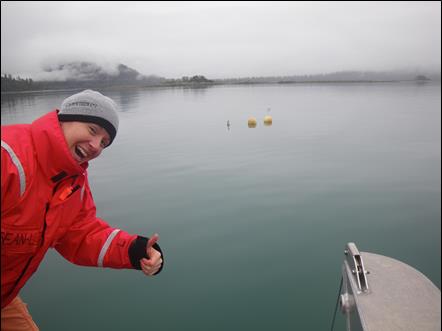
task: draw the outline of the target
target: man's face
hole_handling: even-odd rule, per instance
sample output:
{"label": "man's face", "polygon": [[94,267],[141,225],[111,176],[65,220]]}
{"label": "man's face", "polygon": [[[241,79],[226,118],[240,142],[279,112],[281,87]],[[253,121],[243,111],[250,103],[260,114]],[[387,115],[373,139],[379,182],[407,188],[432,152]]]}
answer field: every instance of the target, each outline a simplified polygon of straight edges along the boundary
{"label": "man's face", "polygon": [[80,164],[91,160],[99,156],[104,148],[109,144],[111,140],[109,135],[106,130],[99,125],[92,123],[76,122],[60,122],[61,127],[65,137],[69,149],[74,159]]}

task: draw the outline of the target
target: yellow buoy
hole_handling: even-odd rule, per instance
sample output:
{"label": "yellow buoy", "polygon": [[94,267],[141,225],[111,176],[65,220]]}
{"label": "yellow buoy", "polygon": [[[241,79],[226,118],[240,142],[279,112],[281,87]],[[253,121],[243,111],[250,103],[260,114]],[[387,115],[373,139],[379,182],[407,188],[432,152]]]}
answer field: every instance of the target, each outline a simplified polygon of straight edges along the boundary
{"label": "yellow buoy", "polygon": [[270,115],[266,115],[264,118],[264,125],[268,126],[272,125],[272,117]]}
{"label": "yellow buoy", "polygon": [[255,128],[257,124],[257,121],[255,117],[250,117],[248,120],[248,127],[251,128]]}

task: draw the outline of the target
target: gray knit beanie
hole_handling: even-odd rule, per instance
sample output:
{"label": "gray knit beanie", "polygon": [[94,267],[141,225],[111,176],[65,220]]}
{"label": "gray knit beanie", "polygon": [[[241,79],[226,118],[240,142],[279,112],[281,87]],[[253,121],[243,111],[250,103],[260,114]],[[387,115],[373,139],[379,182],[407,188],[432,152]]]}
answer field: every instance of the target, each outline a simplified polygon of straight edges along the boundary
{"label": "gray knit beanie", "polygon": [[111,139],[109,146],[115,138],[118,128],[119,121],[117,111],[117,105],[113,100],[96,91],[90,90],[86,90],[73,95],[65,99],[62,104],[58,116],[59,120],[69,122],[67,121],[89,122],[97,124],[103,127],[107,131]]}

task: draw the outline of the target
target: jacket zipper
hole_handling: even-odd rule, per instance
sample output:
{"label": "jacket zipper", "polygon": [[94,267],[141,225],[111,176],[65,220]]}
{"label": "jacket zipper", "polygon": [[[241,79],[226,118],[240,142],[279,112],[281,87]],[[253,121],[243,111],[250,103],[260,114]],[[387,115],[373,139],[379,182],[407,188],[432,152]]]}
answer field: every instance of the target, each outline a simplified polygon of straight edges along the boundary
{"label": "jacket zipper", "polygon": [[[25,274],[31,262],[35,256],[35,255],[29,258],[22,272],[19,277],[14,284],[9,294],[13,292],[18,284]],[[46,207],[43,221],[44,221],[43,225],[43,229],[41,238],[41,242],[39,247],[41,248],[44,242],[45,233],[47,225],[46,218],[50,205],[49,201],[46,205]],[[59,181],[55,186],[53,189],[52,196],[54,196],[57,190],[57,189],[61,183],[61,181]],[[68,177],[72,179],[72,184],[74,183],[77,176],[75,174],[75,176]],[[69,195],[73,194],[79,187],[75,187],[73,191]]]}

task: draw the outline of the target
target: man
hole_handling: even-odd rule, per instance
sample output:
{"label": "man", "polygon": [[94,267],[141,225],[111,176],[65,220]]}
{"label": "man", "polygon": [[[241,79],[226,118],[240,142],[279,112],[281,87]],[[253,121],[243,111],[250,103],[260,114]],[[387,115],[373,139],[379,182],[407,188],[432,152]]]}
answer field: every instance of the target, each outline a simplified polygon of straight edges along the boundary
{"label": "man", "polygon": [[137,269],[149,276],[159,273],[163,267],[162,251],[157,243],[158,237],[157,233],[149,239],[141,236],[133,235],[112,227],[96,216],[95,206],[89,185],[87,172],[88,162],[100,155],[103,150],[112,144],[118,129],[117,107],[113,100],[95,91],[87,90],[64,99],[60,109],[49,113],[29,124],[2,126],[1,133],[1,306],[1,330],[38,330],[25,305],[18,296],[20,290],[37,269],[49,248],[54,248],[69,261],[79,265],[118,268]]}

